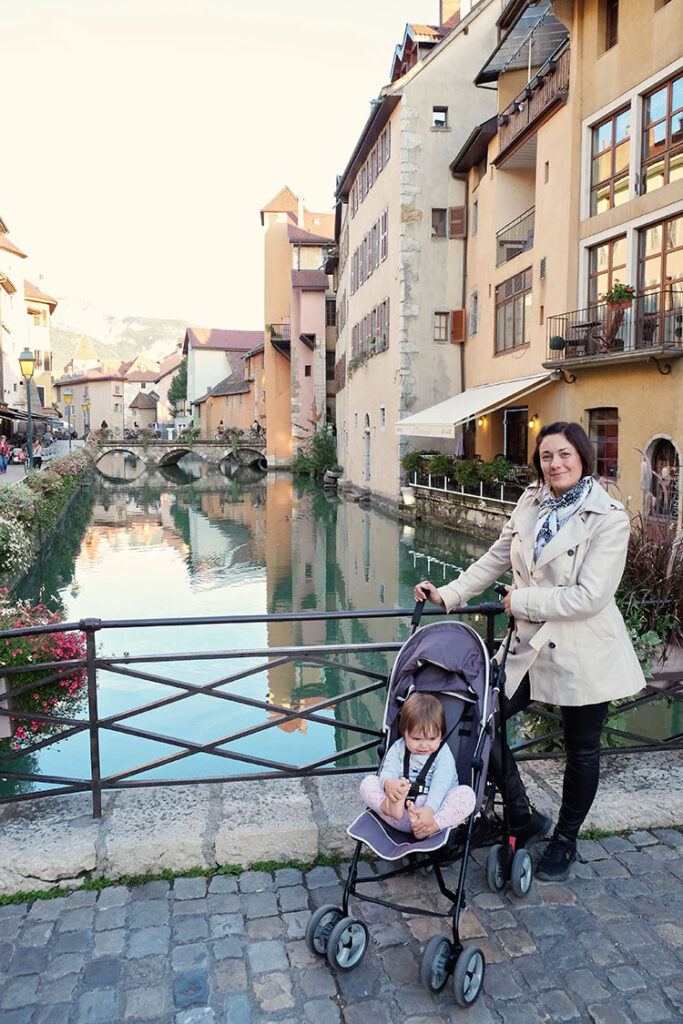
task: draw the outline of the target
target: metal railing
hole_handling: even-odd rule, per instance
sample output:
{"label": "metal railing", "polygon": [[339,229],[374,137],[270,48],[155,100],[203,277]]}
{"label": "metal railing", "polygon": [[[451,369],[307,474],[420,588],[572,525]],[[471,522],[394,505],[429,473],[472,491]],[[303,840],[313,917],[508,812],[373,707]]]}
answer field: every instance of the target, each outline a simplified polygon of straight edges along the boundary
{"label": "metal railing", "polygon": [[[380,610],[141,620],[114,620],[84,619],[80,622],[2,631],[0,641],[76,632],[86,641],[84,658],[4,667],[6,690],[0,694],[0,723],[32,722],[58,731],[15,750],[7,739],[0,751],[0,774],[5,782],[48,784],[51,788],[0,796],[0,804],[64,794],[91,792],[93,817],[101,817],[103,790],[284,778],[297,778],[363,772],[375,769],[375,762],[342,764],[378,747],[382,735],[379,721],[361,721],[350,712],[359,708],[358,698],[387,688],[388,662],[379,670],[377,656],[395,655],[403,641],[303,644],[258,648],[171,653],[167,648],[156,653],[115,656],[98,654],[96,641],[106,632],[132,628],[180,630],[209,626],[234,626],[243,633],[246,624],[335,623],[351,620],[353,630],[368,633],[361,623],[381,619],[408,620],[414,609]],[[210,697],[229,712],[248,708],[262,713],[257,723],[201,741],[151,730],[140,718],[195,697]],[[267,670],[293,664],[338,670],[359,685],[335,694],[316,697],[305,705],[288,706],[266,695],[263,699],[235,691],[235,684],[250,681]],[[267,739],[256,754],[229,748],[230,744],[263,734],[299,719],[333,729],[331,751],[302,764],[283,763],[271,757]],[[77,777],[18,770],[16,761],[84,732],[89,738],[89,777]],[[84,717],[19,710],[12,703],[23,694],[40,690],[85,670],[87,681],[87,697]],[[168,755],[104,774],[99,744],[103,734],[133,737],[169,747]],[[121,679],[162,688],[159,698],[106,715],[99,712],[98,686],[105,671]],[[139,777],[197,754],[207,753],[250,770],[203,777],[143,778]],[[682,733],[660,740],[607,726],[606,732],[626,743],[602,753],[683,749]],[[158,665],[176,666],[198,661],[220,663],[219,677],[200,684],[160,673]],[[659,699],[683,698],[681,683],[670,672],[669,689],[648,688],[643,695],[615,709],[610,717]],[[561,751],[534,751],[530,749],[562,734],[560,728],[512,746],[523,759],[562,757]],[[486,615],[486,642],[490,653],[495,648],[494,621],[503,606],[491,603],[454,610],[462,615]],[[559,719],[553,710],[531,706],[534,713],[555,724]],[[21,675],[38,669],[46,675],[21,686]],[[238,663],[226,674],[222,663]],[[432,609],[426,615],[442,615],[440,609]]]}
{"label": "metal railing", "polygon": [[281,323],[279,324],[271,324],[270,331],[271,340],[283,340],[287,341],[291,340],[291,327],[290,323]]}
{"label": "metal railing", "polygon": [[487,482],[481,480],[470,486],[462,485],[446,476],[435,475],[424,470],[414,472],[411,483],[415,488],[437,493],[451,495],[460,499],[495,502],[503,506],[513,507],[519,499],[527,483],[514,480],[507,480]]}
{"label": "metal railing", "polygon": [[570,50],[568,42],[564,41],[531,79],[524,88],[498,117],[499,135],[499,150],[501,154],[528,130],[533,128],[545,113],[557,104],[566,102],[569,90]]}
{"label": "metal railing", "polygon": [[533,247],[534,241],[535,215],[535,207],[531,207],[497,232],[496,237],[496,266],[499,266]]}
{"label": "metal railing", "polygon": [[671,289],[646,293],[635,298],[632,303],[624,303],[620,307],[604,303],[595,303],[585,308],[548,317],[548,361],[583,359],[591,360],[623,353],[627,355],[640,352],[683,350],[683,294]]}

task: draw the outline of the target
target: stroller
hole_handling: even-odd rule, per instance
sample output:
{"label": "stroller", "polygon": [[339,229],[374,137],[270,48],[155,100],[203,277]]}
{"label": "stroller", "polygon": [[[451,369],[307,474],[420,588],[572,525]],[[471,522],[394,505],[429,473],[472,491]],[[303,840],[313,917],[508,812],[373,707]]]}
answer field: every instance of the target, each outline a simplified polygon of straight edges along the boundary
{"label": "stroller", "polygon": [[[399,652],[389,679],[379,757],[399,738],[398,721],[402,705],[413,692],[430,692],[442,702],[446,719],[446,739],[453,754],[460,783],[469,783],[476,794],[475,808],[465,822],[420,840],[391,826],[369,809],[360,814],[346,831],[357,842],[345,885],[341,907],[323,905],[310,917],[305,937],[310,952],[327,958],[331,966],[347,971],[357,965],[367,950],[368,930],[363,922],[349,916],[349,897],[391,908],[404,913],[452,919],[452,941],[442,935],[435,935],[425,944],[420,967],[420,981],[429,992],[441,991],[452,974],[455,1000],[461,1006],[470,1006],[481,992],[485,969],[484,951],[474,946],[463,947],[459,934],[459,914],[466,904],[464,886],[475,821],[481,817],[485,800],[492,804],[492,784],[486,782],[490,748],[495,732],[500,693],[504,691],[504,668],[513,628],[512,619],[499,662],[492,660],[494,617],[504,610],[500,604],[488,603],[466,609],[468,614],[479,613],[487,617],[487,642],[470,626],[460,621],[440,621],[417,629],[425,602],[418,602],[412,620],[413,632]],[[517,847],[510,833],[506,800],[503,792],[502,841],[490,847],[486,873],[488,888],[497,893],[509,882],[516,896],[525,896],[532,883],[532,863],[528,850]],[[358,892],[358,887],[418,871],[433,871],[440,891],[452,904],[446,913],[393,903]],[[358,866],[363,845],[385,862],[400,862],[397,867],[372,875],[359,877]],[[444,881],[442,867],[461,858],[457,893],[450,892]],[[500,727],[504,763],[510,755],[504,722]]]}

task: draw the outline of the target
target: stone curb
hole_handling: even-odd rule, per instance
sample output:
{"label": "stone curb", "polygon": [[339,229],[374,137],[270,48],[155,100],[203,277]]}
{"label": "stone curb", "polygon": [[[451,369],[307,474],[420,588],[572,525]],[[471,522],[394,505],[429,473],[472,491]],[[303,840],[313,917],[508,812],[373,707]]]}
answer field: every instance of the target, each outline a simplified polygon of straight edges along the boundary
{"label": "stone curb", "polygon": [[[354,847],[345,830],[362,808],[358,793],[360,775],[311,778],[112,791],[104,794],[102,818],[92,819],[90,795],[82,794],[32,800],[0,807],[0,895],[62,886],[75,889],[90,877],[116,878],[166,870],[178,873],[197,867],[209,869],[228,864],[250,865],[260,861],[282,862],[293,860],[310,863],[320,854],[350,856]],[[673,751],[660,754],[614,755],[603,759],[601,787],[585,827],[611,832],[683,825],[683,752]],[[535,761],[523,764],[530,797],[538,808],[554,816],[560,801],[563,764],[557,761]]]}

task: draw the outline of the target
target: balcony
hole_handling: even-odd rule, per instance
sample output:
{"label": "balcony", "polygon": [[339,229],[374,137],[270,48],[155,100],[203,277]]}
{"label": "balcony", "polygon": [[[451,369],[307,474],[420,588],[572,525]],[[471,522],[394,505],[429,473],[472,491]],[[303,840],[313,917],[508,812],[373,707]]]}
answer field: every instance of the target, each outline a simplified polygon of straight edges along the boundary
{"label": "balcony", "polygon": [[[659,366],[658,357],[669,359],[683,356],[683,293],[676,290],[666,290],[659,292],[651,292],[637,297],[629,307],[617,308],[603,303],[548,318],[548,347],[546,361],[542,364],[547,368],[576,367],[581,365],[653,361]],[[659,371],[667,374],[669,367]]]}
{"label": "balcony", "polygon": [[520,254],[532,248],[534,243],[535,207],[532,207],[505,226],[496,235],[496,267],[500,266]]}
{"label": "balcony", "polygon": [[561,51],[556,51],[545,63],[523,89],[498,117],[500,151],[495,163],[500,163],[509,149],[525,135],[534,132],[548,113],[556,106],[566,103],[569,89],[570,49],[568,43],[563,43]]}
{"label": "balcony", "polygon": [[284,357],[289,360],[291,359],[291,327],[290,323],[270,324],[270,340],[273,347]]}

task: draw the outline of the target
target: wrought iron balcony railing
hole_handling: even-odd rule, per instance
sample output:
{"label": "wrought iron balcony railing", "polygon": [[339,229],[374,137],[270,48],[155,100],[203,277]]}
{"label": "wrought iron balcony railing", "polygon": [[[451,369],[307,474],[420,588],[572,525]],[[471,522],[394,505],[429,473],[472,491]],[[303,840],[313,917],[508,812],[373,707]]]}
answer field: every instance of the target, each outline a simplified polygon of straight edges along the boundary
{"label": "wrought iron balcony railing", "polygon": [[496,266],[499,266],[518,255],[532,248],[534,243],[535,213],[535,207],[532,207],[519,216],[497,232],[496,237]]}
{"label": "wrought iron balcony railing", "polygon": [[632,303],[613,305],[597,303],[585,308],[549,317],[547,363],[590,362],[620,357],[631,359],[660,353],[669,356],[683,355],[683,291],[667,289],[660,291],[651,291],[636,297]]}

